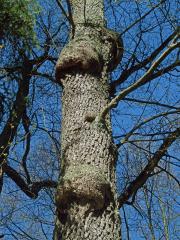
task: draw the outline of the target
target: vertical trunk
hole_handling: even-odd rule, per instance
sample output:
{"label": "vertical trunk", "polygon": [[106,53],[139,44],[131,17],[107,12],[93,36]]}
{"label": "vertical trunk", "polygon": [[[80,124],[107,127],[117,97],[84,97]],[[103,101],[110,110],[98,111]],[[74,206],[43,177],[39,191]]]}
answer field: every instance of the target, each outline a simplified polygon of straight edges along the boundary
{"label": "vertical trunk", "polygon": [[63,105],[62,133],[61,144],[62,149],[61,158],[61,167],[62,171],[56,196],[57,212],[57,220],[54,235],[54,240],[61,239],[65,240],[76,239],[81,240],[85,239],[94,240],[109,239],[113,240],[117,239],[121,239],[120,232],[120,223],[116,198],[115,175],[115,171],[116,151],[112,141],[110,118],[108,115],[104,121],[99,122],[98,115],[103,107],[107,105],[109,97],[108,72],[113,69],[120,59],[122,43],[118,39],[117,35],[104,27],[103,0],[71,0],[73,12],[73,18],[75,26],[75,33],[68,44],[63,50],[57,63],[56,74],[57,81],[61,82],[64,88],[62,101]]}

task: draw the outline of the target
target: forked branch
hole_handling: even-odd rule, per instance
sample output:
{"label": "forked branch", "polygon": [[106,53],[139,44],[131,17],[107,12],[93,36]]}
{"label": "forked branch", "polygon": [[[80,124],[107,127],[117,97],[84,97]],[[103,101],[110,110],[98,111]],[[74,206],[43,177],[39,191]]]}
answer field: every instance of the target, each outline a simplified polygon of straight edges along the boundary
{"label": "forked branch", "polygon": [[117,145],[118,147],[127,142],[128,142],[129,138],[133,135],[135,131],[142,127],[144,125],[151,121],[152,121],[160,117],[162,117],[172,114],[176,114],[180,113],[180,109],[173,111],[169,111],[163,112],[159,114],[152,116],[148,118],[136,125],[125,135],[124,139],[122,139],[120,144]]}
{"label": "forked branch", "polygon": [[[152,53],[143,60],[134,65],[127,69],[127,68],[123,70],[121,76],[116,80],[111,83],[111,87],[114,88],[120,84],[126,81],[131,75],[132,74],[137,71],[143,68],[144,68],[149,64],[159,55],[161,51],[163,51],[173,39],[178,33],[178,29],[172,33],[168,38],[163,41],[161,45],[156,48]],[[170,67],[172,65],[171,63]],[[177,64],[177,61],[176,62]]]}
{"label": "forked branch", "polygon": [[57,182],[50,180],[46,180],[35,182],[34,182],[31,184],[27,184],[17,171],[15,170],[11,167],[6,164],[3,165],[3,170],[6,175],[11,178],[24,193],[29,197],[34,199],[38,197],[38,192],[44,188],[56,188],[57,186]]}
{"label": "forked branch", "polygon": [[129,199],[136,194],[139,189],[145,184],[149,177],[151,177],[154,170],[158,165],[158,164],[162,157],[166,154],[167,150],[178,137],[180,137],[180,128],[177,128],[174,132],[170,133],[165,139],[162,144],[159,148],[150,159],[148,163],[144,168],[140,174],[135,178],[123,192],[119,197],[118,201],[119,203],[119,208],[121,208],[128,200]]}
{"label": "forked branch", "polygon": [[150,77],[160,64],[173,50],[179,47],[180,47],[180,42],[175,42],[173,41],[169,46],[152,65],[144,75],[138,80],[136,82],[125,89],[118,95],[113,99],[111,101],[102,111],[99,116],[99,121],[103,121],[103,120],[107,114],[112,108],[116,107],[120,100],[121,100],[125,97],[130,93],[147,83],[153,80]]}

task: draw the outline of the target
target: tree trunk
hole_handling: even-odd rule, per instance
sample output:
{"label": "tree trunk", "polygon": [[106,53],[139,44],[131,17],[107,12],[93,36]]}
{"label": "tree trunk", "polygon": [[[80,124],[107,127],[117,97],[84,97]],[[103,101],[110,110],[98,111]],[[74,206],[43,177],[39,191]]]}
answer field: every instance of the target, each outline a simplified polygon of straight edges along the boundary
{"label": "tree trunk", "polygon": [[54,240],[86,239],[93,240],[93,239],[100,240],[104,239],[113,240],[117,240],[121,239],[120,230],[120,222],[117,201],[115,181],[116,148],[113,143],[110,119],[108,115],[102,121],[97,116],[108,103],[109,99],[109,94],[108,73],[119,63],[122,53],[122,43],[118,38],[116,33],[105,28],[104,23],[104,17],[103,0],[71,0],[71,5],[73,12],[73,19],[75,28],[72,32],[70,41],[62,51],[56,67],[56,80],[63,85],[62,112],[61,161],[61,175],[56,196],[57,212],[57,219],[54,234]]}

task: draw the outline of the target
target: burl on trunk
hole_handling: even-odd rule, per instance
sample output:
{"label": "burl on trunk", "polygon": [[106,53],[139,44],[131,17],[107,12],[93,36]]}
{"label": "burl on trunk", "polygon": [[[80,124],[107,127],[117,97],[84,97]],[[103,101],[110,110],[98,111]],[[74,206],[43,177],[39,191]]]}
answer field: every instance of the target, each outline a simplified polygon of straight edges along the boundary
{"label": "burl on trunk", "polygon": [[100,240],[104,239],[113,240],[117,240],[121,239],[120,230],[120,222],[116,196],[115,175],[116,149],[113,143],[112,138],[111,124],[109,114],[104,120],[98,118],[99,114],[109,101],[109,94],[108,73],[114,69],[121,59],[123,50],[122,43],[117,34],[111,30],[107,29],[104,23],[104,12],[102,0],[72,0],[71,3],[73,14],[74,29],[69,42],[61,52],[56,68],[56,80],[63,85],[62,110],[61,157],[61,174],[56,196],[57,212],[57,216],[56,225],[54,233],[54,240],[61,239],[66,240],[75,239],[82,240],[86,239],[93,240],[93,239]]}

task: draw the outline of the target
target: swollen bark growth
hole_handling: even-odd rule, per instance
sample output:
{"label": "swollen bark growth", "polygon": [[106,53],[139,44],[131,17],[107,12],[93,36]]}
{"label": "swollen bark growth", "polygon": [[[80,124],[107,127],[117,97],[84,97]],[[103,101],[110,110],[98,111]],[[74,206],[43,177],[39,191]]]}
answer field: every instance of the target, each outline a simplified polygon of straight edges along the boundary
{"label": "swollen bark growth", "polygon": [[103,0],[72,0],[71,4],[73,11],[73,19],[75,27],[75,32],[67,45],[61,52],[56,68],[56,79],[64,86],[62,103],[63,105],[62,133],[61,142],[61,175],[56,196],[57,212],[57,221],[54,233],[54,239],[76,239],[80,240],[87,239],[108,239],[110,240],[121,239],[120,232],[120,222],[116,197],[115,176],[115,172],[116,150],[112,142],[110,117],[108,115],[103,121],[99,121],[98,115],[108,103],[109,99],[108,72],[115,68],[122,56],[122,43],[119,39],[116,33],[105,28],[104,23]]}

